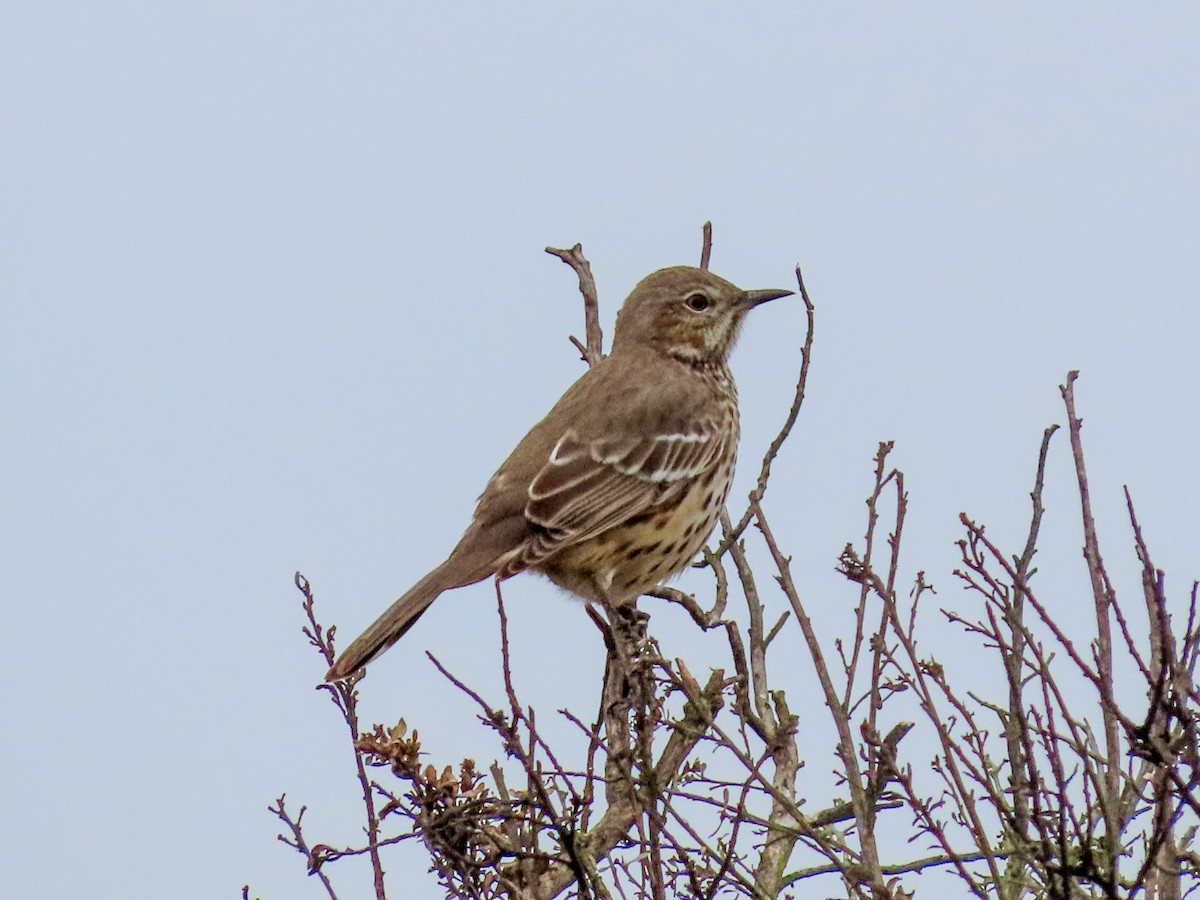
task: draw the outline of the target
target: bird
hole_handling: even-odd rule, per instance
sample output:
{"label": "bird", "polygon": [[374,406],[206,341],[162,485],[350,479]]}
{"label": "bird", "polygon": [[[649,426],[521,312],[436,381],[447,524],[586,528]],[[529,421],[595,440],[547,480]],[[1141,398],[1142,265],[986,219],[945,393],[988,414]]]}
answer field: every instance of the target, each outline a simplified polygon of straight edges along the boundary
{"label": "bird", "polygon": [[677,265],[651,273],[636,285],[618,312],[610,353],[594,363],[524,437],[483,488],[469,526],[446,560],[420,579],[339,655],[325,678],[330,683],[353,675],[398,641],[443,592],[491,578],[499,582],[525,570],[540,573],[560,587],[586,601],[621,609],[686,567],[695,557],[717,523],[732,481],[740,432],[737,390],[727,362],[748,312],[761,304],[794,293],[785,289],[744,290],[705,269]]}

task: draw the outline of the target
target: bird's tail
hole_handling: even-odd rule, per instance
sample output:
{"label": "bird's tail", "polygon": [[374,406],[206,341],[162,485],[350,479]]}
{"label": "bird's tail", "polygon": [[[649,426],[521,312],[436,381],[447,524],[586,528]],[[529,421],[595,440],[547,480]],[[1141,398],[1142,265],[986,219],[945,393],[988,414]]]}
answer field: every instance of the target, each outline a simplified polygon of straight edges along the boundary
{"label": "bird's tail", "polygon": [[345,678],[366,665],[397,642],[444,591],[476,582],[488,576],[490,571],[473,571],[464,577],[462,562],[453,555],[448,560],[428,574],[397,600],[371,625],[342,652],[324,679],[329,682]]}

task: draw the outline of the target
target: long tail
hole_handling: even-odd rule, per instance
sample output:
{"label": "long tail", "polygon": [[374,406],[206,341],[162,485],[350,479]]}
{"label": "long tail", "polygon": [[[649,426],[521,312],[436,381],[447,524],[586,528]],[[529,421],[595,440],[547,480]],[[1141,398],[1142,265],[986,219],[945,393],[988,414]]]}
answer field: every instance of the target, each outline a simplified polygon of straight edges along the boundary
{"label": "long tail", "polygon": [[329,682],[345,678],[366,665],[397,642],[444,591],[476,582],[487,576],[491,572],[472,572],[465,580],[461,562],[453,554],[447,561],[433,570],[397,600],[370,626],[342,652],[324,679]]}

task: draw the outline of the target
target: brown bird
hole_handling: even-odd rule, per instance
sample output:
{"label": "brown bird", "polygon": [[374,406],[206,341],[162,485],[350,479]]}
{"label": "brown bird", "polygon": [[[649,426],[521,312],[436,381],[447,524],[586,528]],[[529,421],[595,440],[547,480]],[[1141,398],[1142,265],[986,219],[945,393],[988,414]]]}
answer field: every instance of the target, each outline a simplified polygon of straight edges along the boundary
{"label": "brown bird", "polygon": [[442,592],[493,577],[500,580],[530,569],[586,600],[615,606],[628,603],[690,564],[717,522],[732,480],[739,434],[737,393],[727,362],[747,312],[761,303],[793,293],[786,290],[744,291],[705,270],[672,266],[649,275],[634,288],[618,314],[610,355],[593,365],[522,440],[483,489],[471,524],[447,559],[404,594],[342,653],[325,677],[330,681],[348,677],[394,644]]}

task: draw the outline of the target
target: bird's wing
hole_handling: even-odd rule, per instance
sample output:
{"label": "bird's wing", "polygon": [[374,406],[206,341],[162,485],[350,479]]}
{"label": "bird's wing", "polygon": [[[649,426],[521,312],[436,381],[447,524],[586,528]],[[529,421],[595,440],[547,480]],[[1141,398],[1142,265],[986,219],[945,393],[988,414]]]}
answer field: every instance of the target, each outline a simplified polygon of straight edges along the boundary
{"label": "bird's wing", "polygon": [[699,420],[673,433],[582,440],[570,429],[557,441],[546,463],[531,482],[524,516],[541,531],[524,558],[529,565],[566,546],[586,541],[666,499],[670,493],[719,464],[732,437],[727,426],[715,420]]}

